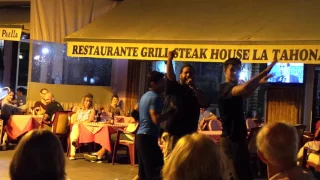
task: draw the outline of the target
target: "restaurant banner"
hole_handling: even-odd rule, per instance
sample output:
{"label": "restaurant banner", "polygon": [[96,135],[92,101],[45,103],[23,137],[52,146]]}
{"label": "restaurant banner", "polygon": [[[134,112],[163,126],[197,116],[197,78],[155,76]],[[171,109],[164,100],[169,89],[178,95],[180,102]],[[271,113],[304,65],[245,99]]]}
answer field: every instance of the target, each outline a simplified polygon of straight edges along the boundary
{"label": "restaurant banner", "polygon": [[0,27],[0,40],[5,40],[16,41],[20,41],[22,32],[22,28],[8,28]]}
{"label": "restaurant banner", "polygon": [[120,59],[143,60],[166,60],[168,51],[176,49],[177,53],[174,59],[178,61],[214,62],[223,62],[229,58],[234,57],[240,58],[245,63],[266,63],[276,59],[280,62],[314,64],[320,64],[320,45],[201,45],[179,44],[155,44],[133,43],[112,43],[90,42],[68,42],[68,46],[67,55],[71,57],[88,57],[99,58]]}

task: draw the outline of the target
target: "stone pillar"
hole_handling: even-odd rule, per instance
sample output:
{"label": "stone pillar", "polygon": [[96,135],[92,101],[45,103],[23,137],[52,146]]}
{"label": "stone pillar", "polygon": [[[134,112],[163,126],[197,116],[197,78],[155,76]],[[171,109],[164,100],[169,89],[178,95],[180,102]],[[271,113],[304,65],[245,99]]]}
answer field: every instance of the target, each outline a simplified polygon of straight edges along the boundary
{"label": "stone pillar", "polygon": [[301,123],[307,126],[306,129],[306,131],[311,131],[312,123],[312,111],[313,107],[314,83],[315,65],[305,65],[306,67],[305,76],[305,87],[304,91],[305,91],[303,114],[303,119]]}
{"label": "stone pillar", "polygon": [[4,63],[3,80],[3,86],[6,87],[10,87],[11,77],[11,73],[13,57],[12,58],[13,42],[11,41],[4,41],[4,48],[3,55],[4,53],[3,59]]}

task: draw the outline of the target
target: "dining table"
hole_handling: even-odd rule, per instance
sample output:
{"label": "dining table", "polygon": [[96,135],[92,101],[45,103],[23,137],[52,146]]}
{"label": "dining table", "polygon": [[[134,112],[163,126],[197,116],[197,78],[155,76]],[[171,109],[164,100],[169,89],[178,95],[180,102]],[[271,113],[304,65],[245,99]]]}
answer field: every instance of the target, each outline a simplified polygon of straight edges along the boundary
{"label": "dining table", "polygon": [[80,123],[79,126],[79,143],[89,143],[94,142],[99,144],[107,150],[111,152],[112,151],[111,136],[112,134],[117,133],[118,128],[119,129],[123,129],[127,127],[128,123],[122,123],[96,122],[91,122],[87,123]]}
{"label": "dining table", "polygon": [[33,130],[34,129],[38,129],[41,125],[41,123],[43,119],[43,115],[11,115],[5,127],[5,131],[10,139],[15,140],[20,136],[24,134],[29,131]]}

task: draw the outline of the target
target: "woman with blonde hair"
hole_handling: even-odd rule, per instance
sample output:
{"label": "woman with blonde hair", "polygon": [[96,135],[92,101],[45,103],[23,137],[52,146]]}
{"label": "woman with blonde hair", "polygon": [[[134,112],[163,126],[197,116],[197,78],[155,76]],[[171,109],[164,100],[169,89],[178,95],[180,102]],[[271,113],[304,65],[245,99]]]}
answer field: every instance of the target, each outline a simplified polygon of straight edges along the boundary
{"label": "woman with blonde hair", "polygon": [[83,97],[80,105],[80,109],[77,110],[76,114],[74,114],[71,118],[71,124],[73,124],[72,129],[70,135],[70,141],[72,142],[72,146],[70,148],[70,160],[75,160],[75,155],[77,144],[78,139],[79,135],[79,123],[88,122],[93,122],[95,118],[95,110],[93,104],[93,96],[90,92]]}
{"label": "woman with blonde hair", "polygon": [[214,143],[211,139],[206,136],[202,134],[196,133],[192,133],[194,134],[184,136],[178,141],[169,158],[165,164],[163,168],[162,174],[164,180],[219,180],[223,179],[223,172],[224,170],[218,145]]}
{"label": "woman with blonde hair", "polygon": [[65,160],[63,150],[60,142],[55,135],[51,132],[47,130],[32,130],[25,135],[20,141],[16,149],[11,162],[9,171],[11,180],[24,180],[28,179],[37,180],[66,180],[65,165]]}

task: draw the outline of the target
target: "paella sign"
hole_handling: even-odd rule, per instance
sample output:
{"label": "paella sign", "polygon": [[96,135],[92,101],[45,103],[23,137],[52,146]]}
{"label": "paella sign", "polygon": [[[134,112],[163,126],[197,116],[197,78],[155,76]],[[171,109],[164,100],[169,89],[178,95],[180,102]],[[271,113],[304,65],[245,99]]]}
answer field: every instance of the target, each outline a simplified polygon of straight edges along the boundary
{"label": "paella sign", "polygon": [[5,40],[16,41],[20,41],[22,30],[21,28],[1,28],[0,26],[0,40]]}

